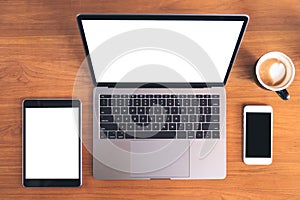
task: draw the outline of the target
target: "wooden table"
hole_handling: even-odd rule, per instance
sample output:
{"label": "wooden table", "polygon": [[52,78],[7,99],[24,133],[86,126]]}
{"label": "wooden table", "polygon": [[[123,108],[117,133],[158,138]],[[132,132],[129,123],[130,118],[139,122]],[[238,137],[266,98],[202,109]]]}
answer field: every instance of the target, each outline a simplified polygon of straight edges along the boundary
{"label": "wooden table", "polygon": [[[289,89],[292,99],[286,102],[277,97],[275,93],[259,88],[255,83],[253,77],[254,62],[264,53],[275,50],[281,51],[289,55],[294,62],[298,71],[300,62],[300,4],[298,0],[261,1],[215,0],[208,1],[146,0],[93,0],[75,1],[61,0],[41,1],[35,0],[27,1],[17,0],[11,1],[0,0],[0,165],[0,199],[90,199],[94,198],[103,199],[222,199],[243,199],[247,198],[256,199],[300,199],[300,77],[296,71],[295,80]],[[75,18],[77,13],[247,13],[250,17],[250,22],[227,85],[227,179],[221,180],[174,181],[165,180],[143,181],[96,181],[92,175],[92,158],[89,152],[91,132],[91,103],[90,92],[83,89],[91,86],[89,75],[80,77],[82,88],[73,91],[74,85],[78,83],[77,70],[82,70],[88,74],[87,68],[80,67],[84,57],[84,53]],[[21,178],[22,167],[21,107],[22,99],[30,97],[70,97],[79,90],[82,97],[84,111],[83,116],[83,130],[85,146],[83,150],[83,184],[81,188],[31,189],[22,187]],[[242,107],[247,104],[268,104],[274,107],[274,159],[271,166],[247,166],[242,161]]]}

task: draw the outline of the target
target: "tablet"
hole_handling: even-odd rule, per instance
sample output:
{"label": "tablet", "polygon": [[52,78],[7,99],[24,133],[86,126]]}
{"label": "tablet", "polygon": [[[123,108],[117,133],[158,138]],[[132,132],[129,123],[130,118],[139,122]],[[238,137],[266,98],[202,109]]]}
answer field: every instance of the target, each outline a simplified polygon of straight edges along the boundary
{"label": "tablet", "polygon": [[23,101],[23,185],[26,187],[79,187],[81,184],[81,104],[80,100],[66,99],[40,99],[36,100],[32,99],[27,99]]}

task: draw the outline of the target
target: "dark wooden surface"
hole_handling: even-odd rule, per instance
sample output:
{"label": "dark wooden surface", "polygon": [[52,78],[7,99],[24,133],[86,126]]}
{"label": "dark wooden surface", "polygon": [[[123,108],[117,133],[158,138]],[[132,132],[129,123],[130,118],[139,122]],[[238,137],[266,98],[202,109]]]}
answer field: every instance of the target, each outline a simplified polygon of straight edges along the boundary
{"label": "dark wooden surface", "polygon": [[[298,73],[300,61],[300,4],[298,0],[265,1],[217,0],[206,1],[168,0],[100,0],[70,1],[64,0],[40,1],[34,0],[22,1],[18,0],[10,1],[0,0],[0,166],[0,199],[109,199],[242,199],[300,199],[300,193],[300,84],[300,77]],[[84,58],[84,53],[75,19],[76,13],[247,13],[250,17],[250,23],[226,87],[227,99],[227,178],[222,180],[172,181],[165,180],[149,181],[97,181],[92,176],[92,158],[89,152],[91,148],[91,83],[87,68],[81,65]],[[21,103],[24,98],[47,97],[71,97],[76,96],[83,100],[83,131],[84,139],[83,160],[83,184],[81,188],[31,189],[22,187],[21,178],[22,161],[21,112]],[[248,166],[242,163],[242,109],[245,104],[268,104],[274,107],[274,157],[273,164],[269,166]],[[255,84],[253,76],[253,68],[256,61],[262,54],[272,50],[282,51],[291,57],[295,64],[296,72],[295,80],[289,89],[291,96],[291,100],[287,102],[283,101],[272,92],[261,89]]]}

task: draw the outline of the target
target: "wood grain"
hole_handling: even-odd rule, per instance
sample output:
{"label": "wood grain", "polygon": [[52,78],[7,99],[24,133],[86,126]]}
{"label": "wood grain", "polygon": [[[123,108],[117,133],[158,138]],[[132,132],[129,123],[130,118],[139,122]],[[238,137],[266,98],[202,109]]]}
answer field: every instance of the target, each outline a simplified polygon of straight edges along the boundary
{"label": "wood grain", "polygon": [[[300,3],[296,0],[267,1],[217,0],[206,1],[190,0],[88,0],[82,1],[54,0],[50,1],[40,0],[33,0],[29,1],[17,0],[12,1],[0,0],[0,166],[0,199],[109,199],[254,199],[300,199],[300,106],[300,77],[296,71],[295,80],[289,89],[291,96],[291,100],[287,102],[282,101],[273,93],[259,88],[254,81],[253,68],[257,59],[266,52],[276,50],[284,52],[292,58],[298,72],[300,61],[300,11]],[[226,87],[227,95],[227,178],[222,180],[171,181],[166,180],[144,181],[97,181],[92,176],[91,135],[91,83],[88,70],[82,63],[84,58],[84,53],[75,19],[76,13],[245,13],[250,15],[250,23]],[[83,184],[82,188],[35,189],[23,188],[21,182],[21,157],[22,153],[21,120],[21,103],[24,98],[39,97],[72,97],[73,94],[83,100],[83,138],[84,142],[83,159]],[[247,104],[268,104],[274,107],[274,160],[271,166],[245,166],[242,161],[242,107]]]}

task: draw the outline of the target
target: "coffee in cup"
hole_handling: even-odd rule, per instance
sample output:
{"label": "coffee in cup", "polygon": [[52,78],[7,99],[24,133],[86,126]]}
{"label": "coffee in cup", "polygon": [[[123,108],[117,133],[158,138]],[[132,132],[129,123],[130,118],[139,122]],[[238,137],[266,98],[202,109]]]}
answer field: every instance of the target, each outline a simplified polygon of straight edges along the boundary
{"label": "coffee in cup", "polygon": [[256,76],[260,84],[265,88],[269,90],[275,91],[282,99],[287,100],[288,100],[290,96],[289,95],[286,89],[292,82],[294,78],[295,74],[295,68],[293,63],[290,58],[286,55],[280,52],[269,52],[261,57],[258,61],[256,65]]}

